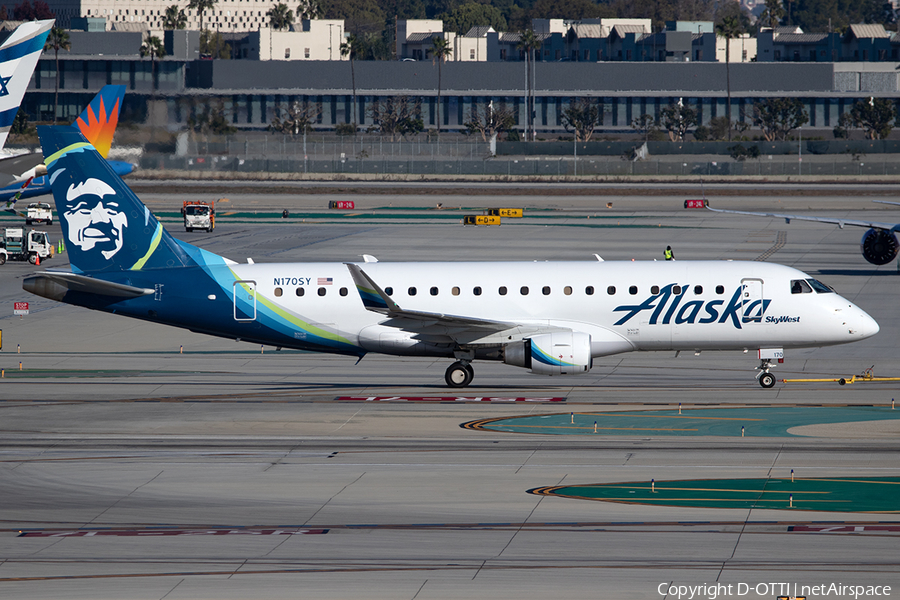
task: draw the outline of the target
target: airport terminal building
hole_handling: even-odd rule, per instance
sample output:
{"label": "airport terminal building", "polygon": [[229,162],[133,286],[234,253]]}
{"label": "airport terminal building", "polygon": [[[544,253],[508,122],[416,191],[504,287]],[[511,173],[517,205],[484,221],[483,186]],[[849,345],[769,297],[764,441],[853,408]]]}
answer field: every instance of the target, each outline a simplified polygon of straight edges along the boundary
{"label": "airport terminal building", "polygon": [[[350,62],[310,61],[191,60],[170,55],[154,64],[137,56],[91,55],[60,56],[59,117],[72,120],[104,84],[123,84],[128,87],[122,119],[144,124],[152,110],[154,124],[180,130],[196,111],[210,105],[221,109],[227,120],[239,129],[263,129],[271,123],[279,108],[297,102],[321,106],[314,128],[327,131],[342,123],[358,123],[363,129],[372,123],[372,105],[390,97],[407,96],[418,102],[426,130],[437,127],[438,67],[430,62],[354,61],[358,115],[353,116],[353,87]],[[538,63],[534,66],[536,130],[540,133],[563,132],[561,113],[572,101],[586,98],[598,104],[604,115],[602,130],[631,131],[632,120],[646,113],[658,119],[661,109],[679,101],[698,109],[702,124],[725,113],[728,95],[725,63],[640,63],[603,62],[599,63]],[[800,98],[808,112],[811,128],[833,128],[841,115],[860,99],[898,97],[898,63],[743,63],[730,65],[732,120],[747,121],[753,102],[772,97]],[[500,106],[512,111],[520,125],[526,124],[524,63],[457,63],[446,63],[441,67],[440,114],[442,130],[459,130],[474,107]],[[22,105],[31,120],[48,120],[53,112],[56,81],[56,62],[51,58],[42,58]]]}

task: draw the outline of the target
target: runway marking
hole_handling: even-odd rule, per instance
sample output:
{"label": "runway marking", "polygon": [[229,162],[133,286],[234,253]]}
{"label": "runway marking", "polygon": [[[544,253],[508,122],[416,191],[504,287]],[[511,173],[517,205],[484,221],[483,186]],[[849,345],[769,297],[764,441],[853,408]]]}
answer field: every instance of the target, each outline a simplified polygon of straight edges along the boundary
{"label": "runway marking", "polygon": [[499,403],[522,402],[537,402],[541,403],[550,402],[564,402],[568,399],[565,397],[544,397],[538,398],[522,397],[436,397],[398,396],[337,396],[334,401],[357,402],[453,402],[459,403],[480,402],[495,402]]}
{"label": "runway marking", "polygon": [[788,531],[793,532],[841,533],[855,533],[875,531],[883,531],[900,532],[900,524],[896,525],[849,525],[835,526],[817,525],[813,526],[807,525],[797,525],[788,527]]}
{"label": "runway marking", "polygon": [[251,529],[239,528],[235,529],[115,529],[93,530],[43,531],[23,531],[16,537],[92,537],[115,536],[144,536],[148,537],[169,536],[230,535],[304,535],[327,534],[330,529],[293,529],[289,528]]}

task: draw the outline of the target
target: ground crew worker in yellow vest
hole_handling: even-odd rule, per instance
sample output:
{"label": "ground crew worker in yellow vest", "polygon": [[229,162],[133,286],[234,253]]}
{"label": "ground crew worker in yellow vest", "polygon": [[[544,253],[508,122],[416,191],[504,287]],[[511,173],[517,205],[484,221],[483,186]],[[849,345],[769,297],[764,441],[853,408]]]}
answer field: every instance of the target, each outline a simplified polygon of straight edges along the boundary
{"label": "ground crew worker in yellow vest", "polygon": [[665,260],[668,261],[674,260],[674,253],[671,248],[671,246],[667,246],[667,247],[664,252]]}

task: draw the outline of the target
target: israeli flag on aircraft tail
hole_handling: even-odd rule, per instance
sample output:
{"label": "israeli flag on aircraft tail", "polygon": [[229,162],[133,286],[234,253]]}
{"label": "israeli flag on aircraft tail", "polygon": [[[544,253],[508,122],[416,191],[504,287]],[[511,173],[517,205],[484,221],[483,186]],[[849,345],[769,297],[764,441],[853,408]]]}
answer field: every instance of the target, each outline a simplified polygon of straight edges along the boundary
{"label": "israeli flag on aircraft tail", "polygon": [[73,271],[86,272],[136,271],[154,268],[184,266],[196,264],[177,241],[169,235],[149,210],[125,184],[108,163],[76,128],[68,126],[40,126],[38,132],[59,219]]}
{"label": "israeli flag on aircraft tail", "polygon": [[19,26],[0,47],[0,150],[4,147],[8,135],[45,44],[54,20],[27,22]]}

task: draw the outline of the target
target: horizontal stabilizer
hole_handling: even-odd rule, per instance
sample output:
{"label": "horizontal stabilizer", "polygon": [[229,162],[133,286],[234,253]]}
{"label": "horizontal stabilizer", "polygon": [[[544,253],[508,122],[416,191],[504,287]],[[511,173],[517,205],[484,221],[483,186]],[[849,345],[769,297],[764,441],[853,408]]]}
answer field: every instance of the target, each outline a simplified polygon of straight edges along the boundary
{"label": "horizontal stabilizer", "polygon": [[25,278],[23,282],[23,289],[39,296],[59,300],[69,291],[123,299],[132,298],[156,293],[154,289],[142,288],[110,282],[74,273],[58,272],[45,272]]}

